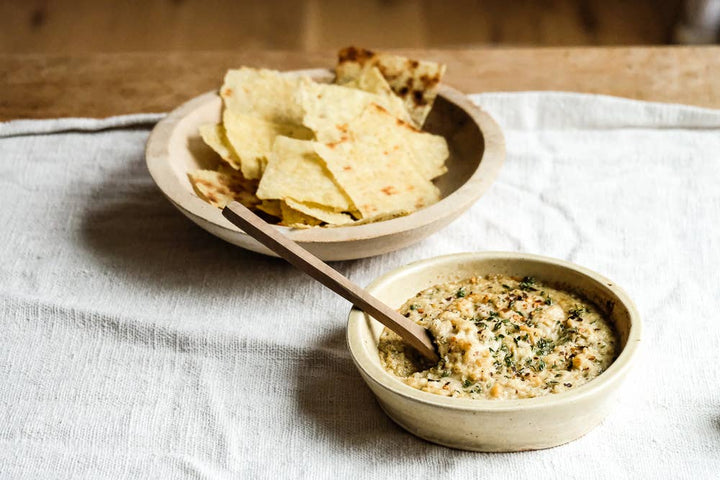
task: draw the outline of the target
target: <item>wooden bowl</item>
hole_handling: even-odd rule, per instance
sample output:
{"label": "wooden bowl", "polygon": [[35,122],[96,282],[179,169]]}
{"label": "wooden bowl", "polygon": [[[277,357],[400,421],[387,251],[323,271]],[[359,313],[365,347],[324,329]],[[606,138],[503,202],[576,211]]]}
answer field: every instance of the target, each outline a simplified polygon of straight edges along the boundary
{"label": "wooden bowl", "polygon": [[384,326],[357,308],[352,309],[348,319],[347,341],[353,361],[382,408],[396,423],[413,434],[432,442],[459,449],[490,452],[531,450],[553,447],[573,440],[583,435],[599,424],[609,412],[631,367],[637,362],[642,326],[639,313],[627,293],[610,280],[586,268],[561,260],[529,254],[500,252],[478,252],[448,255],[424,260],[393,270],[371,283],[366,290],[392,308],[398,308],[418,292],[437,284],[465,279],[475,275],[500,274],[523,277],[530,276],[557,288],[578,293],[594,303],[612,322],[620,339],[620,353],[607,370],[587,383],[564,392],[526,399],[500,400],[453,398],[418,390],[406,384],[382,367],[378,352],[378,342]]}
{"label": "wooden bowl", "polygon": [[[368,257],[393,251],[417,242],[447,225],[470,207],[490,186],[497,176],[505,157],[504,138],[498,125],[488,114],[477,107],[463,93],[442,84],[438,96],[424,127],[426,131],[445,136],[451,154],[447,162],[448,172],[434,181],[443,196],[439,202],[406,216],[370,224],[332,228],[295,229],[278,226],[284,233],[323,260],[342,260]],[[147,142],[146,159],[150,174],[165,196],[185,215],[208,232],[238,246],[267,255],[275,255],[225,219],[220,210],[208,204],[196,195],[187,176],[188,172],[217,162],[217,155],[199,138],[198,127],[203,124],[220,121],[222,101],[216,92],[209,92],[190,100],[173,111],[155,126]],[[306,75],[318,81],[332,81],[332,71],[321,69],[288,72],[289,75]]]}

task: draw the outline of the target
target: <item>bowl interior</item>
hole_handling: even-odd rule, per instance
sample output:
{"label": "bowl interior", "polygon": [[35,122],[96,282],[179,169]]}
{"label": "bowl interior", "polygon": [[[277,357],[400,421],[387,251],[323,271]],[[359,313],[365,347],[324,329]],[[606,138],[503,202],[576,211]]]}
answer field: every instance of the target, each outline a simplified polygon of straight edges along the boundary
{"label": "bowl interior", "polygon": [[200,137],[198,130],[200,126],[209,123],[219,123],[221,119],[221,109],[222,103],[219,95],[208,95],[205,102],[200,103],[193,111],[179,121],[171,136],[169,144],[169,155],[172,171],[185,190],[196,196],[187,174],[195,169],[215,169],[221,161],[219,156]]}
{"label": "bowl interior", "polygon": [[[465,279],[474,275],[501,274],[516,276],[531,276],[554,287],[577,293],[594,303],[613,322],[620,339],[621,351],[619,356],[607,371],[591,382],[574,390],[577,391],[610,374],[631,355],[636,344],[629,340],[639,340],[639,318],[632,302],[625,292],[603,277],[591,271],[564,261],[531,255],[489,252],[485,253],[451,255],[418,262],[388,273],[371,284],[367,290],[393,308],[399,308],[405,301],[424,289],[440,283]],[[357,310],[352,311],[348,327],[348,341],[355,360],[366,373],[384,383],[388,383],[409,393],[441,398],[435,395],[418,391],[406,385],[382,368],[379,359],[377,345],[384,326],[377,321]],[[634,348],[628,350],[629,341]],[[526,402],[538,399],[520,400]]]}
{"label": "bowl interior", "polygon": [[[446,163],[448,172],[434,181],[444,199],[464,185],[477,170],[483,157],[485,143],[479,127],[465,110],[452,101],[447,96],[451,89],[442,87],[424,127],[426,131],[446,137],[449,148],[450,155]],[[202,124],[219,122],[221,115],[221,100],[218,95],[210,93],[203,96],[185,116],[179,120],[169,139],[169,155],[172,171],[176,179],[185,191],[195,197],[197,201],[202,201],[197,197],[187,176],[187,172],[200,168],[215,168],[220,158],[202,140],[197,129]],[[319,81],[330,81],[332,77],[327,70],[313,70],[299,73],[307,74]]]}

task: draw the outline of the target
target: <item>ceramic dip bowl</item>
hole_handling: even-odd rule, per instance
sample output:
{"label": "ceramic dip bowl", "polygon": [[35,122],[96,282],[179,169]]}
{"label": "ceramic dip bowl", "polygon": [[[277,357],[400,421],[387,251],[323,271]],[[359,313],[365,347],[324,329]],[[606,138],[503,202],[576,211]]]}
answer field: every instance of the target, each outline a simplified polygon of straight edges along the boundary
{"label": "ceramic dip bowl", "polygon": [[641,336],[641,321],[636,308],[626,293],[611,281],[592,271],[565,261],[533,255],[514,253],[485,252],[448,255],[421,261],[393,270],[371,283],[367,290],[392,307],[398,308],[418,292],[437,284],[491,274],[500,274],[523,277],[529,276],[558,289],[574,292],[594,303],[613,323],[619,338],[619,355],[609,368],[590,382],[565,392],[527,399],[499,400],[452,398],[418,390],[407,385],[383,368],[380,362],[377,345],[384,326],[361,311],[354,308],[349,315],[347,339],[351,355],[362,377],[376,396],[381,407],[398,424],[413,434],[432,442],[459,449],[490,452],[531,450],[552,447],[571,441],[583,435],[601,422],[613,406],[614,398],[636,357]]}

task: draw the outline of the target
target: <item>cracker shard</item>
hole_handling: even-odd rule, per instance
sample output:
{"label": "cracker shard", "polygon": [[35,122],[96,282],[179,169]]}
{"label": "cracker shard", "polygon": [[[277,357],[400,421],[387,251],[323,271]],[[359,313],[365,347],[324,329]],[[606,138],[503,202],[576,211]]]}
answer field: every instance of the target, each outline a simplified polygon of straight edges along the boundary
{"label": "cracker shard", "polygon": [[347,77],[343,79],[345,83],[339,83],[340,85],[365,91],[377,95],[381,98],[381,103],[394,116],[408,122],[413,122],[402,99],[395,94],[385,78],[377,67],[371,66],[368,68],[364,68],[357,77]]}
{"label": "cracker shard", "polygon": [[226,73],[220,94],[226,109],[239,114],[252,115],[267,121],[286,124],[301,124],[303,112],[295,100],[295,93],[301,81],[301,77],[283,75],[276,71],[243,67],[239,69],[230,70]]}
{"label": "cracker shard", "polygon": [[351,216],[345,213],[337,212],[322,205],[315,205],[304,202],[299,202],[291,198],[285,198],[284,200],[285,204],[295,210],[329,225],[339,226],[340,225],[346,225],[353,222],[354,220]]}
{"label": "cracker shard", "polygon": [[225,130],[222,124],[204,124],[199,127],[199,133],[204,142],[214,150],[225,162],[236,170],[240,170],[240,160],[237,154],[228,141]]}
{"label": "cracker shard", "polygon": [[422,126],[431,109],[437,94],[438,87],[446,68],[445,65],[427,61],[412,60],[401,56],[373,52],[369,50],[349,47],[340,51],[338,55],[338,63],[336,67],[336,82],[340,84],[349,83],[360,77],[366,69],[377,67],[392,89],[403,101],[414,123],[418,126]]}
{"label": "cracker shard", "polygon": [[280,136],[275,139],[272,153],[269,157],[268,163],[258,187],[257,196],[266,200],[291,198],[299,202],[322,205],[335,212],[349,211],[353,209],[352,203],[347,195],[335,182],[330,172],[315,151],[312,142],[299,140]]}
{"label": "cracker shard", "polygon": [[227,108],[223,114],[223,122],[227,138],[239,160],[239,168],[245,177],[249,179],[258,179],[262,176],[275,140],[279,136],[285,136],[302,139],[308,139],[313,137],[313,133],[303,126],[271,121],[254,115],[238,113]]}
{"label": "cracker shard", "polygon": [[449,149],[445,138],[441,136],[422,131],[410,124],[395,118],[379,105],[370,105],[366,110],[361,118],[353,124],[354,131],[361,131],[366,135],[372,135],[391,143],[395,137],[403,140],[412,153],[411,158],[418,172],[425,178],[430,180],[442,175],[447,172],[446,161],[449,156]]}
{"label": "cracker shard", "polygon": [[395,103],[396,97],[378,95],[361,90],[338,85],[317,83],[306,79],[300,84],[296,94],[296,102],[301,106],[303,113],[303,124],[318,135],[325,130],[345,124],[359,115],[369,105],[374,103],[380,105],[397,117],[404,120],[411,121],[402,104]]}
{"label": "cracker shard", "polygon": [[227,166],[221,166],[218,171],[208,170],[196,170],[188,173],[188,177],[195,191],[199,197],[214,206],[221,209],[234,200],[251,209],[256,207],[261,201],[252,193],[256,187],[256,183],[246,179],[240,173]]}
{"label": "cracker shard", "polygon": [[413,151],[406,139],[390,130],[378,129],[378,115],[386,116],[387,112],[376,106],[370,106],[358,117],[344,126],[344,135],[336,141],[314,143],[315,150],[324,161],[338,184],[348,195],[363,219],[371,217],[403,215],[434,203],[440,199],[439,191],[417,166]]}
{"label": "cracker shard", "polygon": [[320,225],[322,221],[293,208],[284,201],[280,201],[281,215],[281,224],[293,228],[306,228]]}

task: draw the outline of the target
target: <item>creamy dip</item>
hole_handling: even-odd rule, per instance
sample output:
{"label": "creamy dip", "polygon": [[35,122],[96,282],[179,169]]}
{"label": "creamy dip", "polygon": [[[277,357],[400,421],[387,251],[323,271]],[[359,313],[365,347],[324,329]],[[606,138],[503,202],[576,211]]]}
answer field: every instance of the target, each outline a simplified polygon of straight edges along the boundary
{"label": "creamy dip", "polygon": [[420,292],[402,306],[399,312],[429,330],[435,339],[441,359],[439,363],[430,365],[388,328],[382,334],[378,346],[382,365],[410,386],[425,391],[446,396],[481,399],[507,399],[536,397],[568,390],[586,383],[601,374],[615,360],[618,342],[612,326],[593,304],[572,293],[552,288],[533,279],[493,275],[485,277],[474,277],[464,281],[437,285]]}

